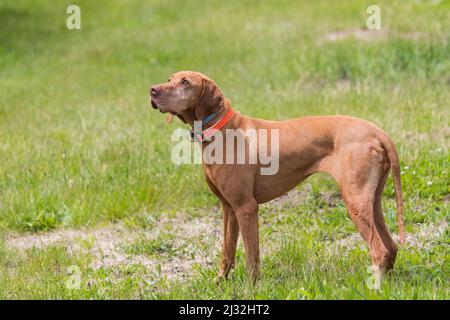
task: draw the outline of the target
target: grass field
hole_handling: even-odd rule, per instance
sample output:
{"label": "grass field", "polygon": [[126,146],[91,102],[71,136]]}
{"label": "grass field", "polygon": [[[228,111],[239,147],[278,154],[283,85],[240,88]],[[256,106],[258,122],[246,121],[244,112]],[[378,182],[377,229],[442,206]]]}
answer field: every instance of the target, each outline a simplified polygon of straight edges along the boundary
{"label": "grass field", "polygon": [[[73,1],[3,0],[0,8],[0,299],[22,298],[83,298],[218,299],[450,299],[449,161],[450,61],[450,1],[376,1],[381,8],[382,28],[377,31],[365,31],[368,1],[176,1],[77,1],[81,8],[82,30],[66,29],[66,8]],[[167,125],[163,116],[149,107],[148,86],[165,81],[171,73],[180,70],[198,70],[215,79],[236,110],[248,115],[270,119],[284,119],[308,115],[345,114],[366,118],[382,127],[395,140],[401,160],[408,244],[400,249],[395,270],[381,282],[381,290],[369,289],[369,256],[340,199],[335,183],[327,176],[315,175],[288,195],[260,208],[262,279],[254,288],[246,279],[242,243],[238,251],[238,265],[227,282],[216,284],[221,236],[221,215],[216,198],[208,191],[200,165],[175,166],[170,160],[170,133],[182,123]],[[397,234],[396,213],[392,183],[389,179],[383,203],[386,220],[392,232]]]}

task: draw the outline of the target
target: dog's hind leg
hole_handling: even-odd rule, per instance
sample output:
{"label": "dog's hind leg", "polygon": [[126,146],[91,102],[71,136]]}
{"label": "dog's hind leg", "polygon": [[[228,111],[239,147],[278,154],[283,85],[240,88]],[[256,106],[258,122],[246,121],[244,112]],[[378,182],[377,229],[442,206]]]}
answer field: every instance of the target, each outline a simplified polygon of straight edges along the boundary
{"label": "dog's hind leg", "polygon": [[340,169],[332,174],[336,179],[340,187],[343,198],[349,214],[369,248],[373,266],[378,266],[383,272],[393,268],[397,252],[397,248],[389,232],[385,223],[381,208],[381,198],[389,169],[385,167],[383,150],[374,145],[369,144],[365,145],[358,144],[357,146],[351,146],[341,151],[337,161],[340,162],[334,167]]}
{"label": "dog's hind leg", "polygon": [[378,263],[376,264],[382,267],[385,271],[392,269],[395,261],[398,249],[385,222],[385,221],[382,209],[382,197],[384,189],[389,173],[390,168],[389,161],[386,155],[385,159],[387,159],[382,169],[383,170],[377,187],[375,195],[374,208],[374,218],[375,224],[380,236],[383,246],[384,250],[380,250],[378,255],[372,258]]}

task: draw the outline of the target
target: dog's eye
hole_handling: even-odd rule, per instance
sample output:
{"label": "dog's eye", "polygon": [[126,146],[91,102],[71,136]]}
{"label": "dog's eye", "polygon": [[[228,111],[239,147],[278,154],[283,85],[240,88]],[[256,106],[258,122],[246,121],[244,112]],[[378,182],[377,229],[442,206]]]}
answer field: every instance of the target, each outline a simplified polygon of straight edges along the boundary
{"label": "dog's eye", "polygon": [[186,79],[182,79],[182,83],[181,81],[182,84],[187,86],[190,85],[189,81]]}
{"label": "dog's eye", "polygon": [[169,78],[168,81],[169,82],[172,80]]}

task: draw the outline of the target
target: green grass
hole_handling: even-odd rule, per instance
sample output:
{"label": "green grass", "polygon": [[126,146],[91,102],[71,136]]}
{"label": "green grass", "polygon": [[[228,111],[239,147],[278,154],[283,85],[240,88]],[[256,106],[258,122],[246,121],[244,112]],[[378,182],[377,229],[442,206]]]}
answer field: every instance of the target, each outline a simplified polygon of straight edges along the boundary
{"label": "green grass", "polygon": [[[170,134],[179,124],[168,126],[161,115],[149,107],[148,86],[166,80],[169,74],[179,70],[198,70],[215,79],[236,109],[247,115],[270,119],[283,119],[307,115],[348,114],[373,121],[387,131],[396,143],[401,160],[407,232],[414,233],[427,226],[449,220],[449,201],[450,1],[380,1],[383,36],[369,41],[348,38],[333,42],[323,40],[329,32],[364,28],[369,1],[316,2],[302,1],[78,1],[82,11],[82,30],[70,31],[65,28],[65,10],[70,1],[55,1],[50,4],[29,0],[7,1],[0,3],[0,230],[4,235],[72,228],[89,228],[122,221],[134,232],[154,228],[153,220],[179,213],[191,216],[206,216],[218,203],[205,184],[200,166],[176,166],[170,162]],[[149,270],[139,264],[95,270],[90,267],[90,257],[76,252],[67,252],[60,246],[27,250],[19,254],[2,240],[0,247],[0,298],[327,298],[420,298],[449,299],[449,230],[427,250],[411,246],[400,251],[396,271],[383,282],[382,293],[365,287],[369,262],[367,251],[356,247],[335,254],[327,251],[328,241],[340,239],[356,232],[341,204],[330,208],[318,192],[335,192],[336,185],[325,175],[310,179],[311,194],[305,203],[273,213],[270,206],[261,210],[261,247],[274,246],[270,254],[263,255],[262,282],[253,289],[245,277],[242,254],[230,281],[217,286],[214,282],[218,261],[212,265],[198,265],[187,281],[171,281],[159,270]],[[125,248],[128,254],[143,254],[153,257],[178,254],[169,235],[146,243],[142,238]],[[385,193],[385,217],[392,231],[396,231],[393,185],[390,180]],[[82,289],[66,290],[65,281],[69,265],[78,265],[84,274]]]}

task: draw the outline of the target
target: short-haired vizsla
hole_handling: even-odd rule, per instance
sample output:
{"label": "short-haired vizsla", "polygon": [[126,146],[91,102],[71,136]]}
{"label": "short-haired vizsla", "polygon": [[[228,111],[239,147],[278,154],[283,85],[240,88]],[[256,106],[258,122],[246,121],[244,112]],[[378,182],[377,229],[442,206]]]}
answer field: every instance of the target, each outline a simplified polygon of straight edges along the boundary
{"label": "short-haired vizsla", "polygon": [[[262,175],[260,170],[261,164],[233,164],[203,163],[206,181],[223,206],[224,222],[224,235],[221,265],[218,278],[226,277],[235,263],[235,256],[239,230],[243,238],[247,266],[254,281],[259,277],[259,262],[258,205],[283,195],[315,172],[326,172],[336,180],[350,216],[368,246],[373,264],[385,271],[393,267],[397,252],[397,248],[385,223],[382,210],[382,196],[388,175],[391,169],[396,195],[400,241],[404,243],[403,204],[401,186],[399,161],[394,144],[387,134],[371,122],[350,116],[310,116],[284,121],[269,121],[245,116],[237,112],[232,111],[230,102],[212,80],[201,73],[189,71],[182,71],[172,75],[167,83],[156,85],[150,88],[151,102],[153,108],[175,115],[183,122],[193,126],[195,121],[201,121],[213,115],[213,119],[204,125],[203,130],[221,122],[220,130],[233,129],[265,129],[269,130],[278,129],[279,135],[279,171],[272,175]],[[203,150],[215,139],[199,139]],[[227,149],[225,140],[223,148]],[[224,117],[228,117],[224,123]]]}

